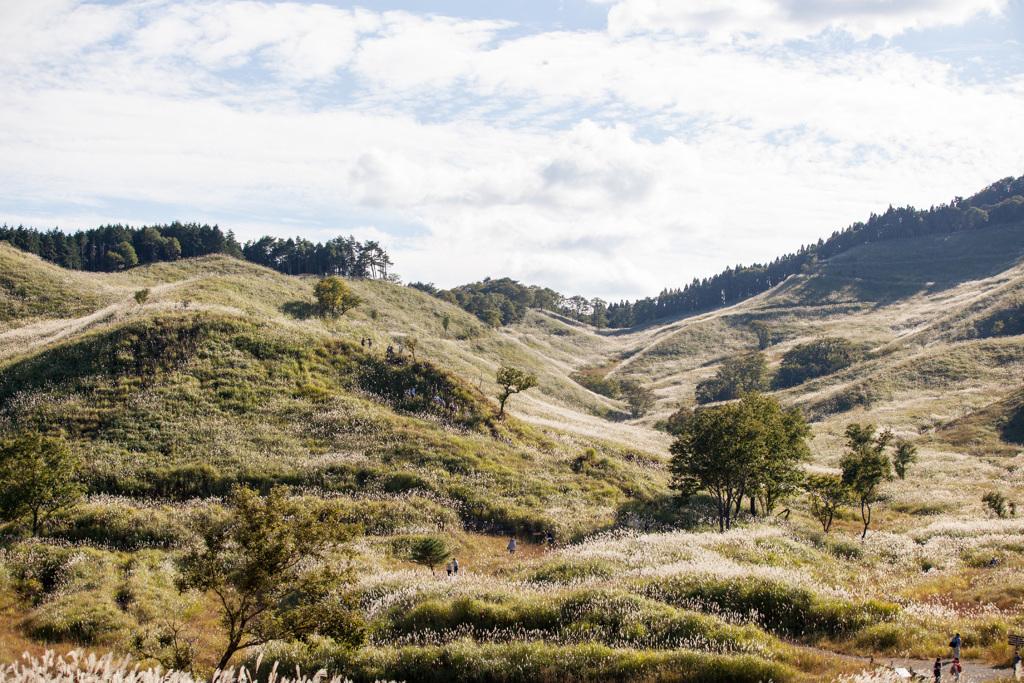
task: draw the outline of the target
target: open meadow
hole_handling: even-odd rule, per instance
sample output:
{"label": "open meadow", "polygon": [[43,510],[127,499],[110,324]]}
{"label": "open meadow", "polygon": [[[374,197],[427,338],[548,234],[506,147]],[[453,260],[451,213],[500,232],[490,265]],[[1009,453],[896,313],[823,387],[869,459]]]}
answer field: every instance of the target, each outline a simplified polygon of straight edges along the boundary
{"label": "open meadow", "polygon": [[[361,304],[337,318],[315,314],[312,278],[291,277],[221,255],[156,264],[113,275],[65,271],[0,243],[0,440],[31,433],[60,440],[77,460],[75,479],[85,497],[31,529],[25,518],[6,522],[0,564],[0,659],[84,649],[209,677],[230,641],[213,576],[224,567],[199,564],[215,528],[227,535],[240,486],[264,493],[287,486],[294,516],[329,521],[347,534],[317,556],[317,570],[339,581],[310,587],[344,606],[336,636],[309,631],[300,639],[270,638],[235,652],[229,663],[265,678],[275,660],[283,673],[325,671],[357,681],[866,681],[875,661],[950,659],[949,638],[960,632],[966,680],[1008,680],[1013,653],[1007,636],[1024,633],[1024,340],[1013,323],[1024,308],[1024,225],[927,237],[857,247],[807,269],[762,294],[712,311],[625,330],[600,330],[550,312],[531,309],[520,323],[495,329],[460,308],[417,290],[377,280],[350,280]],[[826,534],[806,493],[793,489],[770,513],[741,511],[723,534],[711,495],[701,491],[684,501],[671,486],[668,421],[731,361],[759,351],[751,321],[767,323],[772,342],[761,350],[772,377],[800,346],[824,339],[845,339],[856,353],[844,368],[770,391],[784,407],[798,407],[811,429],[806,474],[839,474],[851,424],[871,424],[916,447],[917,461],[879,485],[867,533],[857,504],[840,505]],[[571,377],[582,369],[605,379],[636,380],[653,392],[653,407],[636,419],[622,400],[592,392]],[[536,375],[538,387],[513,395],[499,418],[496,371],[504,365]],[[444,542],[442,560],[413,562],[429,537]],[[183,578],[187,566],[204,568],[206,581]],[[454,555],[460,570],[452,576],[444,567]]]}

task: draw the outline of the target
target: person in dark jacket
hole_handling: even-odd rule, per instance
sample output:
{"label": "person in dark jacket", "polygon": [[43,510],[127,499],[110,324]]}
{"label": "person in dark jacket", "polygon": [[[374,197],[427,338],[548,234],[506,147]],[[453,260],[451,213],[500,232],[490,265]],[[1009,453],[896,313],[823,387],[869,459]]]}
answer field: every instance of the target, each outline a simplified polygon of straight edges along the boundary
{"label": "person in dark jacket", "polygon": [[960,655],[960,650],[962,641],[959,632],[956,632],[954,636],[949,645],[952,649],[953,653],[952,652],[953,659],[959,659]]}

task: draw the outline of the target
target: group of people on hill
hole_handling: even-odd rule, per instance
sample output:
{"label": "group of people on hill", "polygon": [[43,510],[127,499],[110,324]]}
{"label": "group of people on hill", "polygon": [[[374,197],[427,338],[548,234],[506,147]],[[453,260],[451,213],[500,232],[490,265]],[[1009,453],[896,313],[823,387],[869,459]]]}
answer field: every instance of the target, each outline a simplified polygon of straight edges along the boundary
{"label": "group of people on hill", "polygon": [[[957,631],[949,643],[952,656],[949,660],[945,661],[940,657],[936,657],[932,670],[935,683],[942,683],[944,670],[948,672],[953,682],[960,682],[963,669],[960,659],[962,640],[960,635]],[[1024,673],[1019,648],[1014,654],[1012,669],[1014,679],[1019,681]],[[909,671],[909,675],[912,680],[925,680],[927,675],[915,671],[912,667]],[[905,678],[908,674],[906,670],[902,670]]]}
{"label": "group of people on hill", "polygon": [[459,564],[456,558],[453,556],[451,560],[446,564],[446,570],[448,577],[457,576],[459,571]]}
{"label": "group of people on hill", "polygon": [[[962,667],[960,663],[960,650],[962,642],[959,632],[956,632],[949,645],[952,651],[952,659],[949,663],[949,671],[953,681],[959,681],[962,671]],[[935,681],[940,681],[942,677],[942,671],[944,664],[939,656],[937,657],[933,666],[933,673]]]}

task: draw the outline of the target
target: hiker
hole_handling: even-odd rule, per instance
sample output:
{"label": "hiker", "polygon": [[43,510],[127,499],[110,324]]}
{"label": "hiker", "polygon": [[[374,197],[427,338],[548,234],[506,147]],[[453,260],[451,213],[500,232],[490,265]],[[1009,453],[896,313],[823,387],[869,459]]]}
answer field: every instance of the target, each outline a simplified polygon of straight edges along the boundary
{"label": "hiker", "polygon": [[457,576],[459,569],[459,565],[456,558],[454,556],[452,559],[452,563],[453,573]]}
{"label": "hiker", "polygon": [[1016,649],[1014,656],[1012,669],[1016,680],[1021,680],[1021,658],[1020,654],[1019,649]]}
{"label": "hiker", "polygon": [[962,641],[959,632],[956,632],[954,636],[949,645],[953,652],[952,655],[954,660],[958,660],[960,656],[960,650]]}
{"label": "hiker", "polygon": [[514,553],[516,549],[516,540],[514,536],[510,540],[508,544],[507,549],[510,555]]}
{"label": "hiker", "polygon": [[959,658],[954,658],[954,659],[950,666],[950,672],[952,676],[954,681],[959,681],[962,670],[959,660]]}
{"label": "hiker", "polygon": [[554,545],[554,539],[552,534],[549,530],[546,534],[546,541],[549,547]]}
{"label": "hiker", "polygon": [[453,565],[451,561],[449,561],[446,566],[447,576],[451,577],[453,573]]}
{"label": "hiker", "polygon": [[361,340],[361,344],[365,349],[366,345],[366,341],[367,341],[365,337],[364,336]]}
{"label": "hiker", "polygon": [[942,665],[940,657],[937,657],[934,664],[933,668],[934,680],[937,682],[941,680]]}

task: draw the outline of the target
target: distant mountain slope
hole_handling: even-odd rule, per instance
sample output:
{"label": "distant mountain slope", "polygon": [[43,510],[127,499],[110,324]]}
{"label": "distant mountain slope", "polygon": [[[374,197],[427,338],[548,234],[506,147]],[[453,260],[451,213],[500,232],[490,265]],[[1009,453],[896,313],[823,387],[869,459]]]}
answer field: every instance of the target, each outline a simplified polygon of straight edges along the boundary
{"label": "distant mountain slope", "polygon": [[967,415],[953,420],[941,426],[935,433],[935,440],[969,452],[1013,456],[1024,450],[1024,388],[1020,388],[1003,398]]}

